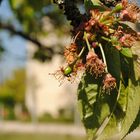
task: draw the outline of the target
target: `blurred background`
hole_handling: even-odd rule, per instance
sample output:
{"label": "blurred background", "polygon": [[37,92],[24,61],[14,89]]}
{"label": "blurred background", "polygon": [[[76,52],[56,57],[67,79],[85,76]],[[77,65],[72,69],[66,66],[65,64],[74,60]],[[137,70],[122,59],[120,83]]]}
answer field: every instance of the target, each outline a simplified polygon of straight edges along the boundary
{"label": "blurred background", "polygon": [[[54,73],[58,68],[64,64],[63,53],[64,46],[68,46],[72,40],[70,34],[71,27],[69,23],[66,19],[61,10],[49,0],[44,0],[40,1],[34,0],[0,0],[0,140],[27,140],[31,139],[38,140],[47,140],[51,139],[64,140],[86,140],[85,132],[80,120],[76,105],[76,96],[77,82],[70,84],[66,82],[61,86],[59,86],[59,82],[52,76],[48,73]],[[128,136],[127,139],[140,140],[139,130]],[[79,1],[78,6],[82,14],[84,11]]]}

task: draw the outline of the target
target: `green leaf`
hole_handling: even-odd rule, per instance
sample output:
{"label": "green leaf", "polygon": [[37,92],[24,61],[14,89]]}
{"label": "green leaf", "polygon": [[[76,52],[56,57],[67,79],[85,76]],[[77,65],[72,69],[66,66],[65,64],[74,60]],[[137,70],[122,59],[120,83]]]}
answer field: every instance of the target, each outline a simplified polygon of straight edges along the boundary
{"label": "green leaf", "polygon": [[137,80],[140,79],[140,71],[139,73],[140,67],[140,41],[138,41],[132,46],[131,50],[132,49],[133,58],[134,62],[135,76]]}
{"label": "green leaf", "polygon": [[138,23],[134,23],[127,21],[121,21],[120,23],[124,26],[128,28],[129,28],[135,32],[139,31],[138,30],[137,25],[138,27]]}
{"label": "green leaf", "polygon": [[140,109],[135,120],[131,126],[128,133],[127,134],[131,133],[131,132],[137,128],[140,124]]}
{"label": "green leaf", "polygon": [[19,7],[24,3],[25,3],[26,0],[17,0],[19,1],[15,0],[10,0],[10,3],[14,9],[18,8]]}
{"label": "green leaf", "polygon": [[[140,104],[140,99],[139,101],[140,95],[139,96],[140,91],[140,87],[133,85],[131,79],[129,82],[129,86],[127,94],[127,101],[125,115],[119,120],[117,120],[117,114],[113,114],[112,119],[111,117],[110,121],[107,126],[104,130],[103,132],[98,139],[98,140],[109,139],[109,138],[116,139],[120,140],[124,138],[126,135],[137,127],[139,123],[139,121],[138,119],[134,122],[135,119],[140,117],[140,116],[137,116],[139,110]],[[112,138],[111,136],[112,133]],[[122,92],[121,94],[123,94]],[[118,113],[120,113],[119,111]],[[117,108],[116,109],[117,111]],[[112,125],[113,124],[115,125]]]}
{"label": "green leaf", "polygon": [[[115,105],[116,100],[117,96],[116,91],[115,89],[111,95],[105,94],[103,94],[101,88],[102,82],[102,78],[96,79],[91,75],[87,73],[83,76],[83,77],[79,85],[78,90],[78,104],[82,120],[86,129],[89,139],[90,140],[94,137],[94,138],[101,134],[102,132],[105,128],[111,118],[109,117]],[[108,50],[107,47],[103,49],[107,50],[106,51],[106,55],[105,53],[108,64],[107,64],[109,72],[115,77],[118,82],[116,83],[119,83],[120,79],[120,64],[119,59],[120,61],[119,52],[113,47]],[[108,124],[110,125],[112,130],[114,131],[116,130],[112,129],[112,126],[116,125],[113,120],[112,123]],[[111,58],[112,61],[108,61]],[[114,54],[115,52],[115,56]]]}
{"label": "green leaf", "polygon": [[[121,138],[125,137],[128,133],[132,132],[138,125],[139,127],[140,122],[139,117],[140,119],[140,113],[137,112],[139,112],[140,104],[140,99],[139,101],[140,95],[140,87],[139,82],[140,84],[140,79],[137,79],[136,76],[136,69],[134,68],[135,62],[135,60],[133,59],[128,58],[127,61],[123,61],[124,59],[124,57],[121,61],[122,65],[122,72],[124,76],[123,77],[123,81],[125,85],[125,87],[123,86],[121,87],[122,91],[121,91],[126,98],[127,96],[127,100],[123,101],[123,105],[124,103],[126,104],[124,108],[125,114],[124,118],[123,118],[121,126],[121,130],[118,136]],[[120,101],[122,98],[123,97],[120,97]],[[127,90],[124,90],[125,89]]]}
{"label": "green leaf", "polygon": [[[79,85],[78,90],[78,107],[81,115],[80,115],[84,125],[85,126],[88,137],[89,140],[91,140],[94,138],[92,137],[97,138],[97,136],[103,134],[103,136],[103,137],[108,138],[106,137],[111,136],[113,131],[114,131],[114,135],[116,131],[116,121],[113,120],[117,119],[115,117],[109,118],[108,117],[111,113],[112,108],[114,105],[116,98],[113,96],[117,94],[108,95],[106,94],[103,95],[101,92],[101,79],[94,79],[92,75],[88,74],[85,74],[82,79]],[[108,133],[103,133],[106,126],[107,125],[111,126],[108,132]],[[110,118],[112,120],[111,123],[109,122]],[[112,133],[109,134],[109,132],[110,132]],[[105,137],[104,134],[106,135]]]}
{"label": "green leaf", "polygon": [[99,78],[98,80],[93,78],[93,76],[87,73],[83,76],[83,77],[79,85],[78,90],[78,106],[80,113],[80,115],[86,129],[89,139],[90,140],[92,140],[94,134],[96,133],[97,129],[98,128],[99,128],[101,123],[102,123],[105,118],[105,117],[109,115],[109,107],[107,103],[106,98],[102,98],[102,96],[100,96],[101,91],[100,88],[101,84],[101,80]]}
{"label": "green leaf", "polygon": [[[99,132],[100,131],[100,133],[96,133],[95,138],[100,140],[107,139],[113,135],[115,135],[116,132],[118,132],[118,125],[120,121],[120,113],[121,114],[123,114],[123,111],[119,104],[118,102],[117,104],[117,99],[119,95],[117,90],[115,90],[111,92],[111,94],[106,98],[108,98],[107,103],[110,109],[109,115],[107,116],[106,116],[105,120],[101,123],[100,127],[99,127],[97,132]],[[120,70],[121,72],[120,57],[119,52],[113,47],[108,47],[108,45],[107,44],[104,48],[105,56],[106,56],[107,66],[109,73],[111,73],[114,78],[115,76],[117,84],[117,88],[119,88],[120,82]],[[105,94],[104,96],[106,96]],[[99,130],[103,130],[101,131]],[[124,115],[121,115],[122,116]]]}
{"label": "green leaf", "polygon": [[125,56],[131,58],[132,58],[132,52],[130,48],[122,48],[120,52]]}
{"label": "green leaf", "polygon": [[5,50],[3,46],[0,46],[0,54],[4,52]]}
{"label": "green leaf", "polygon": [[105,6],[104,8],[103,6],[100,1],[101,0],[84,0],[84,3],[86,11],[89,11],[91,9],[98,9],[102,11],[103,10],[105,10]]}
{"label": "green leaf", "polygon": [[[119,51],[118,51],[113,47],[104,47],[105,54],[107,62],[107,67],[109,72],[116,78],[117,82],[117,87],[118,89],[112,91],[110,95],[104,94],[101,92],[102,78],[96,79],[94,79],[94,77],[87,73],[84,75],[79,85],[78,90],[78,104],[81,116],[81,118],[84,124],[88,137],[89,140],[106,140],[111,138],[114,139],[114,137],[119,140],[124,138],[127,134],[135,129],[139,124],[140,123],[139,118],[140,113],[138,113],[140,108],[140,79],[136,79],[135,76],[134,66],[134,62],[132,58],[124,57],[123,55],[119,55]],[[120,71],[122,72],[122,76],[120,75]],[[121,80],[120,82],[120,78],[121,76]]]}
{"label": "green leaf", "polygon": [[131,128],[132,125],[137,116],[140,106],[140,99],[139,101],[140,95],[139,96],[140,91],[140,87],[139,85],[137,86],[134,85],[134,83],[131,83],[135,81],[132,81],[130,80],[129,82],[130,86],[129,84],[128,94],[128,98],[127,109],[126,114],[123,120],[122,124],[121,128],[122,127],[120,132],[119,137],[123,138],[123,137],[127,136],[125,135],[130,131],[131,133],[133,127]]}
{"label": "green leaf", "polygon": [[120,59],[120,55],[118,51],[118,50],[111,46],[110,46],[107,44],[104,48],[105,55],[107,63],[107,67],[110,74],[111,73],[113,77],[115,77],[117,82],[117,86],[119,89],[120,79],[120,74],[121,68]]}
{"label": "green leaf", "polygon": [[[132,45],[132,49],[134,64],[134,73],[135,75],[134,76],[136,81],[139,81],[140,81],[139,79],[140,79],[140,74],[139,69],[140,71],[140,65],[139,61],[140,57],[140,52],[139,54],[140,50],[140,40],[138,43],[137,41],[134,45],[133,47]],[[139,111],[136,118],[130,128],[128,133],[130,133],[140,125],[140,108],[139,106]],[[140,92],[140,87],[139,88],[138,92]],[[140,86],[140,83],[140,82],[139,82],[138,86]]]}

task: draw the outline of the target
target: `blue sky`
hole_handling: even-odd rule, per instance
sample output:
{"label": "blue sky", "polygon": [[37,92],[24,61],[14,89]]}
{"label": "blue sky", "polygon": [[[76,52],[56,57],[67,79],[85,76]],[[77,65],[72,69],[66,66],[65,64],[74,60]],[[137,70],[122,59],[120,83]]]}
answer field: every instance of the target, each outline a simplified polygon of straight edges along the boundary
{"label": "blue sky", "polygon": [[[5,77],[10,75],[13,70],[20,67],[24,67],[26,62],[26,41],[20,37],[16,36],[10,36],[8,32],[6,31],[2,31],[4,32],[0,32],[0,38],[4,47],[6,50],[5,54],[4,55],[0,61],[0,79],[6,78]],[[7,19],[14,19],[14,17],[12,13],[8,4],[8,0],[3,0],[1,5],[0,8],[0,16],[3,21]],[[20,27],[16,20],[14,20],[14,24],[17,28],[21,28]]]}

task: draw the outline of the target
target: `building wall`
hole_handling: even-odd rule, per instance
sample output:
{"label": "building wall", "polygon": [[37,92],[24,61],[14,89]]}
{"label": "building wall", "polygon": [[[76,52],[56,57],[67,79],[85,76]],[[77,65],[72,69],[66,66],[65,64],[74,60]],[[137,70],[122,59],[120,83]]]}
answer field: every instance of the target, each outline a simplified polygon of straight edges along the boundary
{"label": "building wall", "polygon": [[[45,113],[49,113],[54,116],[58,116],[59,112],[60,109],[67,108],[73,108],[75,105],[76,91],[77,85],[75,84],[65,83],[61,86],[60,87],[58,81],[52,76],[48,74],[56,71],[61,66],[64,64],[64,61],[62,57],[63,56],[55,55],[52,60],[53,61],[42,63],[37,60],[33,59],[32,60],[33,54],[36,50],[36,47],[32,45],[34,44],[29,43],[28,46],[27,50],[28,54],[27,66],[26,67],[27,81],[26,100],[26,104],[28,109],[33,117],[36,116],[40,116],[44,114]],[[50,19],[47,18],[43,19],[44,24],[44,28],[48,33],[47,37],[40,37],[41,42],[46,46],[58,46],[56,45],[66,46],[71,43],[70,42],[71,40],[70,36],[66,35],[62,36],[58,35],[54,32],[55,30],[52,24],[51,23]]]}
{"label": "building wall", "polygon": [[48,74],[54,72],[62,65],[62,58],[59,56],[55,56],[51,62],[46,63],[42,63],[36,60],[29,60],[27,66],[27,85],[26,100],[26,104],[29,110],[35,112],[37,116],[43,115],[45,113],[49,113],[53,115],[53,116],[57,116],[59,114],[59,110],[65,108],[69,108],[72,106],[74,107],[75,102],[76,88],[77,88],[76,84],[71,84],[67,82],[66,82],[61,86],[59,86],[59,82],[51,75]]}

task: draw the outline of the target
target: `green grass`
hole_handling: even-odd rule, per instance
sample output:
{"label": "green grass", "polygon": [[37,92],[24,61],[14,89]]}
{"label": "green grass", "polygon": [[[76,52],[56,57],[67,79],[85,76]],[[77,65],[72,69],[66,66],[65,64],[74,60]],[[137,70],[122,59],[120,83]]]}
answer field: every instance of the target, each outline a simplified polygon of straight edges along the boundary
{"label": "green grass", "polygon": [[5,133],[0,133],[0,140],[86,140],[86,138],[67,135],[58,135],[44,134],[22,134],[8,133],[9,134]]}

